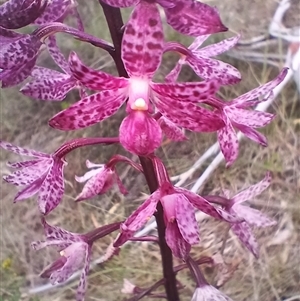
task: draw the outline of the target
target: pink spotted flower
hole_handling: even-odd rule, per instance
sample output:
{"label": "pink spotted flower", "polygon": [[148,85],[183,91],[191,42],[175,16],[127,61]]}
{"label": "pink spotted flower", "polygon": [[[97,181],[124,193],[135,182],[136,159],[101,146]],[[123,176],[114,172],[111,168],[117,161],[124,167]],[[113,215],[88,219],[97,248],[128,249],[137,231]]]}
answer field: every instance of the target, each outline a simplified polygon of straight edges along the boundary
{"label": "pink spotted flower", "polygon": [[[218,12],[216,8],[200,2],[201,1],[189,0],[155,0],[151,2],[155,2],[161,6],[164,10],[167,22],[176,30],[183,34],[194,36],[197,36],[219,32],[228,30],[222,23]],[[147,0],[103,0],[103,2],[109,5],[117,7],[127,7],[135,5],[139,6],[143,4],[143,2],[147,2]]]}
{"label": "pink spotted flower", "polygon": [[233,214],[244,219],[244,221],[240,223],[235,223],[231,225],[231,229],[237,236],[244,246],[248,249],[257,257],[259,256],[259,249],[258,244],[251,230],[251,226],[262,227],[267,227],[276,224],[276,221],[268,217],[262,213],[258,210],[250,207],[243,204],[244,202],[253,198],[260,194],[270,185],[271,181],[271,176],[268,172],[263,180],[256,184],[251,186],[232,197],[229,197],[229,193],[225,190],[226,197],[216,196],[205,196],[205,199],[211,202],[221,204],[222,206],[228,213]]}
{"label": "pink spotted flower", "polygon": [[[93,230],[85,234],[79,234],[70,232],[55,226],[50,226],[44,219],[42,220],[46,237],[46,241],[37,241],[32,243],[32,246],[36,251],[49,246],[53,246],[57,248],[60,254],[59,258],[48,266],[41,274],[41,278],[49,278],[52,285],[66,282],[76,271],[82,270],[76,296],[76,301],[83,301],[87,285],[87,276],[89,269],[92,245],[94,241],[111,233],[119,228],[119,223],[109,224]],[[107,260],[114,255],[115,248],[113,252],[104,256],[103,260]]]}
{"label": "pink spotted flower", "polygon": [[160,186],[158,190],[151,194],[149,198],[129,216],[121,226],[121,233],[116,240],[114,245],[117,247],[124,243],[133,236],[135,232],[139,230],[148,220],[154,213],[159,202],[160,202],[163,208],[166,227],[166,241],[175,256],[185,259],[189,253],[192,245],[199,243],[198,225],[195,216],[195,208],[217,219],[229,221],[233,223],[240,221],[233,215],[229,214],[222,210],[214,207],[206,200],[202,197],[186,189],[175,187],[171,184],[169,179],[166,178],[167,174],[162,162],[155,158],[156,170],[159,177]]}
{"label": "pink spotted flower", "polygon": [[190,102],[187,100],[206,99],[218,90],[218,85],[215,81],[196,83],[182,83],[164,84],[154,83],[152,79],[161,62],[164,46],[164,38],[160,16],[156,4],[142,1],[134,10],[126,26],[122,43],[122,60],[130,78],[116,77],[84,66],[75,53],[71,53],[69,62],[72,73],[86,87],[100,92],[82,99],[67,109],[54,116],[49,123],[52,127],[64,130],[72,130],[86,127],[101,121],[113,115],[122,105],[128,99],[126,106],[127,117],[122,122],[119,130],[120,142],[128,150],[139,155],[148,155],[161,145],[162,131],[153,114],[158,111],[176,125],[192,130],[207,132],[219,130],[224,124],[222,120],[214,113]]}
{"label": "pink spotted flower", "polygon": [[122,162],[128,163],[137,170],[141,172],[142,170],[140,166],[129,159],[123,156],[119,155],[115,155],[110,159],[108,163],[104,164],[97,164],[93,163],[88,160],[86,162],[86,166],[90,169],[85,175],[81,177],[75,176],[76,181],[81,183],[86,181],[86,183],[81,193],[77,196],[76,200],[79,201],[83,200],[88,199],[97,195],[103,194],[107,192],[116,182],[120,191],[124,195],[128,193],[121,180],[117,172],[115,167],[117,163]]}
{"label": "pink spotted flower", "polygon": [[38,193],[38,205],[42,214],[47,214],[55,208],[61,201],[64,191],[63,169],[66,164],[62,157],[58,156],[56,153],[48,154],[32,150],[22,148],[0,140],[0,147],[22,156],[29,156],[34,158],[33,160],[11,163],[12,162],[7,163],[10,168],[18,169],[11,174],[3,177],[5,181],[14,185],[23,187],[17,194],[14,200],[16,202],[29,198]]}
{"label": "pink spotted flower", "polygon": [[[168,82],[175,82],[184,64],[188,64],[198,76],[206,80],[217,79],[220,83],[225,85],[237,83],[241,80],[241,74],[237,69],[230,65],[219,60],[213,59],[211,57],[219,55],[233,47],[239,40],[240,36],[227,39],[215,44],[209,45],[200,49],[198,49],[210,35],[204,35],[196,38],[189,48],[185,50],[180,59],[172,71],[165,77]],[[165,51],[176,50],[176,42],[166,43]],[[183,46],[179,47],[179,49]]]}

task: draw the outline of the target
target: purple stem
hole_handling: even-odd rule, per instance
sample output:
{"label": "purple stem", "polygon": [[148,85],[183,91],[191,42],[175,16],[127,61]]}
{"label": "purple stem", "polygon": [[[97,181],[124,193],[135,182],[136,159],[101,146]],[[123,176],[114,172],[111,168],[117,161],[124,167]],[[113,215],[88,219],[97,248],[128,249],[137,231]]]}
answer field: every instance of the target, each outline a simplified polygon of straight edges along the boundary
{"label": "purple stem", "polygon": [[[167,245],[165,237],[165,227],[163,209],[161,204],[159,201],[155,215],[157,226],[162,262],[165,289],[168,301],[179,301],[179,296],[176,283],[176,274],[173,269],[173,257],[171,249]],[[123,32],[122,30],[124,26],[120,10],[121,9],[112,7],[103,3],[99,0],[99,2],[103,9],[105,15],[112,39],[115,48],[115,52],[112,56],[115,62],[119,75],[128,78],[128,76],[121,57],[121,48]],[[139,158],[144,171],[144,173],[149,189],[151,193],[158,189],[158,183],[152,162],[150,158],[140,156]]]}

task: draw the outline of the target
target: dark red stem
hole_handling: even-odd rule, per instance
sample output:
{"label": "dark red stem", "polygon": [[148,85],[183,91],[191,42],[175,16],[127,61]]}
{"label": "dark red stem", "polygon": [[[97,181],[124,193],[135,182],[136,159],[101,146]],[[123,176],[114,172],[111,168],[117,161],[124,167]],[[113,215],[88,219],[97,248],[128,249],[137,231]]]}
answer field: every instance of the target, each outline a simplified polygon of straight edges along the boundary
{"label": "dark red stem", "polygon": [[[179,296],[176,283],[176,274],[173,269],[173,258],[172,253],[166,242],[165,235],[165,227],[163,209],[161,204],[159,201],[155,215],[156,220],[161,254],[165,289],[168,301],[179,301]],[[99,0],[99,2],[103,9],[111,35],[115,50],[112,56],[115,62],[119,75],[124,77],[128,77],[125,67],[121,58],[121,47],[123,32],[123,26],[124,26],[120,10],[119,8],[114,8],[103,3]],[[149,189],[151,193],[158,189],[158,183],[151,159],[144,157],[139,157]]]}

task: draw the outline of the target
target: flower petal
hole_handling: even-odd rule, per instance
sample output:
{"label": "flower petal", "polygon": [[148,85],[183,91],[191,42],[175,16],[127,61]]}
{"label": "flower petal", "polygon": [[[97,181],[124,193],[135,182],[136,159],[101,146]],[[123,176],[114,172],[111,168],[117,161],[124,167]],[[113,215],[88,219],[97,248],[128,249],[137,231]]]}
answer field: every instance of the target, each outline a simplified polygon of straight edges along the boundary
{"label": "flower petal", "polygon": [[24,189],[18,192],[16,195],[14,199],[14,202],[23,201],[21,200],[27,199],[39,192],[40,189],[46,177],[46,174],[42,175],[44,176],[38,178]]}
{"label": "flower petal", "polygon": [[125,149],[135,154],[140,155],[146,155],[150,154],[156,150],[161,144],[162,138],[162,131],[157,121],[146,112],[142,111],[132,111],[128,116],[124,118],[120,126],[119,133],[120,142]]}
{"label": "flower petal", "polygon": [[151,217],[155,211],[158,202],[160,197],[160,191],[155,191],[155,192],[151,194],[149,198],[132,213],[121,226],[121,233],[118,237],[114,243],[114,247],[118,247],[125,243],[129,238],[133,236],[133,234],[141,228]]}
{"label": "flower petal", "polygon": [[48,51],[54,61],[66,74],[70,74],[70,70],[69,65],[63,54],[61,52],[57,45],[56,39],[54,35],[53,36],[49,36],[49,37],[46,41]]}
{"label": "flower petal", "polygon": [[128,79],[120,77],[115,77],[106,73],[100,71],[94,70],[83,64],[75,52],[71,52],[69,57],[69,61],[70,69],[75,78],[83,84],[86,87],[93,90],[110,90],[119,88],[123,88],[128,86]]}
{"label": "flower petal", "polygon": [[46,215],[50,212],[55,208],[56,208],[61,201],[64,193],[64,189],[63,168],[64,166],[62,162],[56,162],[51,169],[47,175],[40,189],[38,200],[38,205],[41,212]]}
{"label": "flower petal", "polygon": [[168,222],[166,228],[166,241],[168,245],[172,251],[173,255],[177,257],[182,259],[186,259],[191,249],[191,245],[183,238],[179,230],[178,226],[176,222]]}
{"label": "flower petal", "polygon": [[246,201],[251,199],[262,193],[264,190],[268,188],[272,180],[271,173],[268,172],[264,178],[263,180],[262,180],[258,183],[249,187],[246,189],[240,192],[232,198],[232,203],[235,204],[239,204]]}
{"label": "flower petal", "polygon": [[218,130],[224,126],[224,122],[220,119],[218,115],[212,112],[194,104],[186,101],[179,101],[181,100],[165,97],[155,97],[155,103],[157,108],[162,115],[171,121],[176,125],[192,131],[203,132],[212,132]]}
{"label": "flower petal", "polygon": [[162,84],[152,83],[151,85],[152,89],[156,92],[157,96],[161,98],[166,97],[177,99],[183,101],[198,103],[209,98],[211,96],[218,90],[219,86],[218,82],[214,80],[212,81],[194,82],[180,83],[174,83]]}
{"label": "flower petal", "polygon": [[217,79],[219,83],[227,85],[230,84],[235,84],[241,80],[241,75],[239,71],[235,68],[229,64],[222,62],[223,61],[208,58],[199,56],[187,56],[186,60],[191,67],[197,75],[203,79],[208,80]]}
{"label": "flower petal", "polygon": [[87,247],[87,248],[84,261],[84,265],[80,278],[79,284],[77,290],[76,297],[76,301],[84,301],[84,298],[87,287],[87,276],[89,271],[91,256],[91,248]]}
{"label": "flower petal", "polygon": [[168,119],[163,116],[162,116],[157,121],[166,137],[174,141],[183,141],[188,139],[184,134],[182,129],[177,126],[172,122]]}
{"label": "flower petal", "polygon": [[[241,105],[245,106],[249,100],[252,106],[251,101],[255,100],[262,97],[268,97],[270,96],[272,91],[276,86],[282,82],[287,74],[288,70],[288,68],[283,68],[283,69],[277,77],[269,82],[242,95],[238,97],[232,101],[232,104],[236,105]],[[262,101],[265,100],[264,98]]]}
{"label": "flower petal", "polygon": [[92,95],[77,102],[71,106],[67,109],[60,112],[50,119],[49,124],[52,127],[63,130],[71,130],[88,127],[105,119],[113,115],[122,105],[126,99],[126,95],[122,89],[113,90],[103,91]]}
{"label": "flower petal", "polygon": [[186,189],[176,187],[175,189],[177,193],[181,193],[185,195],[190,202],[194,207],[208,215],[209,215],[217,219],[224,220],[228,222],[233,223],[240,222],[242,219],[236,215],[230,214],[225,211],[218,208],[216,208],[209,203],[206,199]]}
{"label": "flower petal", "polygon": [[234,206],[234,211],[240,216],[244,218],[247,223],[253,226],[260,227],[266,227],[275,225],[277,222],[273,219],[269,218],[269,217],[258,210],[255,209],[247,206],[241,205],[238,205]]}
{"label": "flower petal", "polygon": [[176,212],[176,217],[178,228],[181,234],[185,241],[191,245],[198,244],[200,240],[199,238],[199,234],[197,221],[195,217],[195,212],[194,208],[183,194],[176,194],[177,196],[175,208]]}
{"label": "flower petal", "polygon": [[14,86],[19,84],[29,77],[35,65],[37,57],[35,57],[23,65],[10,69],[4,70],[0,72],[0,81],[2,81],[2,88],[5,88]]}
{"label": "flower petal", "polygon": [[42,0],[21,1],[17,0],[11,0],[6,2],[0,6],[0,26],[6,28],[13,29],[17,29],[25,26],[30,24],[42,14],[46,7],[48,1]]}
{"label": "flower petal", "polygon": [[1,147],[7,150],[20,155],[23,156],[30,156],[40,158],[38,157],[46,158],[50,158],[51,156],[51,155],[40,152],[33,150],[27,149],[20,147],[14,145],[4,141],[0,140],[0,147]]}
{"label": "flower petal", "polygon": [[11,69],[22,66],[30,61],[37,56],[38,51],[42,44],[42,43],[36,36],[27,34],[29,35],[23,35],[23,37],[19,39],[7,44],[1,45],[0,52],[0,68],[5,69]]}
{"label": "flower petal", "polygon": [[243,223],[238,223],[232,224],[231,229],[237,236],[239,239],[248,250],[253,253],[253,254],[257,259],[259,256],[259,249],[258,244],[254,236],[250,227],[246,222],[241,222]]}
{"label": "flower petal", "polygon": [[163,30],[160,15],[157,7],[155,3],[150,3],[142,0],[135,8],[126,26],[122,42],[122,59],[126,69],[130,77],[135,76],[146,76],[151,79],[152,77],[160,65],[162,57],[164,45],[164,41]]}
{"label": "flower petal", "polygon": [[[204,42],[210,35],[210,34],[206,35],[201,35],[195,38],[193,42],[193,43],[187,48],[193,52],[197,50]],[[211,55],[207,56],[209,55],[206,56],[208,57]]]}
{"label": "flower petal", "polygon": [[198,54],[204,57],[213,57],[221,54],[229,50],[235,46],[239,40],[241,36],[239,35],[223,40],[217,43],[212,44],[202,48],[203,49],[198,50]]}
{"label": "flower petal", "polygon": [[238,124],[234,124],[234,126],[238,129],[246,136],[250,139],[260,144],[265,147],[267,146],[267,140],[265,136],[256,130],[249,127]]}
{"label": "flower petal", "polygon": [[37,99],[45,100],[50,101],[61,101],[66,98],[67,93],[76,87],[76,83],[75,80],[71,79],[69,75],[54,77],[35,79],[28,83],[23,87],[19,90],[25,95]]}
{"label": "flower petal", "polygon": [[234,122],[238,124],[241,124],[252,128],[262,127],[268,124],[274,119],[275,115],[265,112],[255,110],[251,111],[238,108],[237,108],[233,106],[224,106],[224,111],[228,118]]}
{"label": "flower petal", "polygon": [[58,21],[63,17],[70,6],[71,4],[72,6],[72,1],[70,0],[51,0],[53,1],[48,1],[47,0],[48,4],[44,12],[39,18],[35,20],[34,24],[42,25],[47,24],[51,22]]}
{"label": "flower petal", "polygon": [[227,166],[229,166],[237,159],[238,155],[239,142],[235,131],[232,125],[228,119],[226,126],[219,130],[218,130],[217,134],[220,147],[221,150],[224,156],[227,163]]}
{"label": "flower petal", "polygon": [[22,169],[23,170],[18,170],[11,174],[6,176],[3,176],[3,179],[7,182],[17,186],[24,186],[29,185],[35,181],[39,178],[42,178],[48,171],[51,168],[52,164],[52,160],[40,160],[36,161],[32,161],[30,162],[35,162],[29,166]]}
{"label": "flower petal", "polygon": [[175,83],[177,80],[182,68],[182,63],[178,62],[176,65],[165,78],[165,81],[168,83]]}
{"label": "flower petal", "polygon": [[206,4],[200,2],[189,0],[177,0],[174,8],[165,8],[165,11],[168,24],[172,26],[176,30],[181,33],[192,36],[199,36],[219,32],[228,30],[222,23],[219,16],[217,9]]}

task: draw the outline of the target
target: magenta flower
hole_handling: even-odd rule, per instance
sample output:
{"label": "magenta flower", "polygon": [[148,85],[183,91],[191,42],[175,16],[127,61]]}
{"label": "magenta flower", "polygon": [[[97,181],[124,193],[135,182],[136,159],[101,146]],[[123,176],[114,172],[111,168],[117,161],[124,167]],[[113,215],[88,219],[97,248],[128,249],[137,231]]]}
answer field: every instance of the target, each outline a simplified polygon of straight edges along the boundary
{"label": "magenta flower", "polygon": [[220,148],[227,162],[227,165],[231,165],[236,159],[238,155],[238,142],[237,135],[233,127],[235,127],[252,140],[264,146],[267,146],[267,141],[264,135],[255,130],[268,124],[273,120],[274,114],[253,110],[247,110],[260,102],[268,100],[273,95],[272,90],[283,81],[287,73],[287,67],[281,71],[281,72],[275,79],[236,98],[226,103],[216,97],[212,97],[208,100],[204,102],[216,108],[214,112],[219,114],[220,118],[222,118],[224,122],[224,126],[218,130],[218,139],[220,146]]}
{"label": "magenta flower", "polygon": [[82,98],[88,96],[80,83],[72,74],[69,67],[68,62],[67,62],[57,46],[56,41],[54,36],[50,36],[47,42],[48,50],[50,54],[55,62],[63,71],[64,73],[53,70],[41,67],[35,67],[31,73],[33,79],[23,87],[20,90],[23,94],[33,98],[45,100],[50,100],[59,101],[63,100],[66,96],[68,92],[74,89],[78,89]]}
{"label": "magenta flower", "polygon": [[259,211],[248,206],[242,205],[242,203],[260,194],[270,185],[271,181],[271,176],[269,172],[263,180],[256,184],[240,192],[230,199],[227,191],[226,193],[226,197],[214,196],[204,196],[208,201],[221,204],[228,213],[233,214],[244,219],[244,221],[240,223],[235,223],[231,225],[231,229],[237,236],[245,247],[248,249],[257,257],[259,256],[259,250],[257,242],[255,238],[252,233],[250,226],[263,227],[267,227],[276,224],[276,221],[266,216]]}
{"label": "magenta flower", "polygon": [[159,189],[152,193],[148,199],[129,216],[121,226],[121,233],[115,241],[114,246],[117,247],[124,243],[133,236],[135,232],[139,230],[155,212],[159,201],[163,208],[166,227],[166,241],[175,256],[185,259],[190,251],[192,245],[197,244],[199,240],[198,226],[195,216],[195,208],[217,219],[228,221],[233,223],[243,220],[220,209],[213,206],[206,200],[202,197],[186,189],[175,187],[171,184],[164,166],[158,158],[154,158],[153,161],[156,166],[156,170],[160,185]]}
{"label": "magenta flower", "polygon": [[162,57],[164,45],[162,26],[159,13],[155,3],[141,2],[134,10],[130,19],[126,26],[122,43],[122,59],[130,78],[114,77],[108,74],[91,69],[83,65],[75,53],[71,53],[69,63],[73,74],[85,87],[101,91],[83,99],[53,117],[49,123],[52,127],[64,130],[71,130],[86,127],[108,118],[116,112],[128,98],[126,109],[128,115],[123,121],[120,127],[120,141],[126,149],[139,155],[148,155],[161,145],[162,131],[157,121],[153,118],[154,108],[176,125],[192,130],[208,132],[217,130],[224,126],[223,121],[212,112],[188,102],[187,100],[205,99],[216,92],[218,85],[215,81],[196,83],[157,84],[152,81],[153,76],[160,64]]}
{"label": "magenta flower", "polygon": [[46,0],[31,0],[27,1],[21,0],[10,0],[1,5],[0,6],[0,26],[4,28],[11,29],[17,29],[28,25],[36,20],[44,11],[47,5],[48,1]]}
{"label": "magenta flower", "polygon": [[61,256],[56,261],[51,264],[42,272],[41,277],[45,278],[49,278],[53,285],[64,282],[75,272],[80,269],[82,269],[82,271],[77,291],[76,301],[83,301],[87,285],[87,276],[89,268],[91,253],[91,244],[89,243],[88,236],[69,232],[58,227],[51,226],[43,219],[43,223],[46,237],[46,241],[33,242],[32,246],[35,250],[39,250],[45,247],[52,246],[57,246]]}
{"label": "magenta flower", "polygon": [[[162,6],[165,12],[168,24],[172,26],[176,30],[183,34],[194,36],[198,36],[206,34],[216,33],[217,32],[226,31],[227,29],[222,23],[219,16],[217,9],[206,4],[193,0],[177,0],[173,1],[167,0],[157,0],[153,1]],[[143,2],[143,0],[103,0],[103,2],[112,6],[119,7],[127,7],[135,5],[141,5]]]}
{"label": "magenta flower", "polygon": [[231,301],[233,300],[212,286],[207,284],[197,288],[196,289],[194,293],[191,301]]}
{"label": "magenta flower", "polygon": [[24,186],[26,187],[18,192],[14,200],[16,202],[29,198],[38,193],[38,205],[42,214],[47,214],[55,208],[61,201],[64,191],[63,169],[66,163],[63,159],[55,154],[46,154],[34,150],[30,150],[15,146],[9,143],[0,140],[0,147],[13,152],[22,156],[30,156],[35,158],[32,160],[7,164],[12,168],[17,168],[18,170],[9,175],[3,177],[5,181],[17,186]]}
{"label": "magenta flower", "polygon": [[116,182],[120,191],[124,195],[128,193],[126,189],[123,185],[115,169],[114,165],[110,164],[111,163],[105,164],[94,164],[87,159],[86,164],[88,168],[94,168],[81,177],[75,176],[76,181],[81,182],[87,182],[84,187],[81,193],[77,196],[76,200],[79,201],[83,200],[88,199],[97,195],[106,193]]}
{"label": "magenta flower", "polygon": [[[172,71],[165,77],[168,82],[175,82],[177,79],[183,65],[188,64],[194,71],[198,76],[206,80],[217,79],[220,83],[225,85],[237,83],[241,80],[241,74],[237,69],[230,65],[219,60],[211,59],[212,56],[216,56],[232,48],[239,40],[240,36],[238,36],[228,39],[222,41],[218,43],[207,46],[201,49],[198,49],[209,36],[208,34],[204,36],[197,37],[194,41],[186,51]],[[174,46],[177,44],[173,42],[165,45],[165,51],[174,50]]]}

